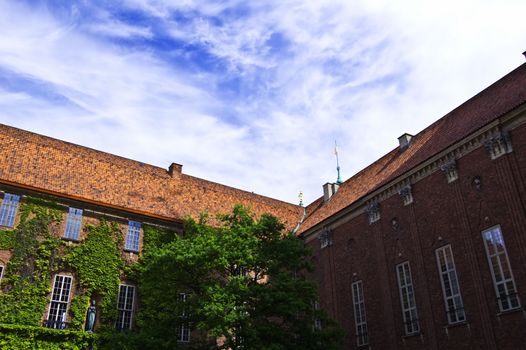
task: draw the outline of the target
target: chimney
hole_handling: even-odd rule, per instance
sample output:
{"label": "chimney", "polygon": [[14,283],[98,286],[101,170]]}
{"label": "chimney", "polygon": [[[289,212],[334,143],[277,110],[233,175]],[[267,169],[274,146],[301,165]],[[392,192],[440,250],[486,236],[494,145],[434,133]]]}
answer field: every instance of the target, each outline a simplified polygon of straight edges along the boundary
{"label": "chimney", "polygon": [[525,51],[522,53],[525,57],[526,59],[526,51]]}
{"label": "chimney", "polygon": [[173,163],[169,166],[168,171],[169,175],[173,178],[180,178],[182,171],[182,166],[181,164]]}
{"label": "chimney", "polygon": [[327,183],[323,185],[324,197],[324,202],[327,202],[337,191],[339,187],[339,184],[335,183]]}
{"label": "chimney", "polygon": [[404,133],[403,135],[398,138],[399,143],[400,147],[400,150],[403,150],[407,148],[408,147],[413,136],[407,133]]}

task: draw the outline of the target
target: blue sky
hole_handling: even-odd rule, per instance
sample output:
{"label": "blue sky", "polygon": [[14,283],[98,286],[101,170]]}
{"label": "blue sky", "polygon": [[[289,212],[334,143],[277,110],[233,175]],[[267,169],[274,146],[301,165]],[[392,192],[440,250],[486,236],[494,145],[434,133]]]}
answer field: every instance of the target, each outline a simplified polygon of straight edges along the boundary
{"label": "blue sky", "polygon": [[526,3],[518,0],[414,1],[341,0],[327,1],[272,0],[262,1],[123,0],[119,1],[5,1],[0,4],[0,122],[166,168],[172,162],[181,163],[185,173],[295,203],[301,189],[308,203],[322,194],[322,183],[336,181],[333,141],[338,140],[342,177],[346,179],[398,145],[397,137],[406,132],[414,134],[525,61],[521,53],[526,50],[526,32],[522,26]]}

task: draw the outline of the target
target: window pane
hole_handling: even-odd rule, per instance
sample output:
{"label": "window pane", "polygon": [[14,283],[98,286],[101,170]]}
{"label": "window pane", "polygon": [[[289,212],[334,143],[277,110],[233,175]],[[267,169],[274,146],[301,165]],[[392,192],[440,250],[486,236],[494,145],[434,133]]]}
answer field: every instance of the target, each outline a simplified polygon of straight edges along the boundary
{"label": "window pane", "polygon": [[357,346],[361,346],[367,344],[368,342],[367,332],[366,315],[364,299],[363,290],[363,286],[362,281],[357,281],[352,284],[353,298],[354,309],[354,313],[356,332],[356,338]]}
{"label": "window pane", "polygon": [[483,232],[482,233],[484,239],[488,261],[492,274],[495,292],[497,296],[498,304],[501,311],[505,311],[514,308],[520,307],[520,302],[516,293],[516,289],[512,271],[507,253],[503,235],[500,226],[496,226]]}
{"label": "window pane", "polygon": [[397,274],[399,286],[403,320],[405,327],[405,334],[411,334],[419,331],[417,312],[410,270],[409,262],[405,262],[397,266]]}
{"label": "window pane", "polygon": [[62,328],[66,328],[67,311],[69,300],[70,292],[72,281],[72,277],[60,275],[56,275],[53,286],[53,290],[49,309],[48,318],[45,324],[46,327],[64,329]]}
{"label": "window pane", "polygon": [[128,250],[138,252],[139,250],[140,232],[141,224],[138,222],[133,221],[129,221],[128,230],[127,234],[126,239],[125,249]]}
{"label": "window pane", "polygon": [[5,193],[2,203],[0,207],[0,226],[13,227],[20,198],[20,196],[7,193]]}
{"label": "window pane", "polygon": [[66,229],[64,233],[64,237],[69,239],[78,240],[80,232],[82,220],[82,209],[78,209],[70,207],[68,213],[66,225]]}
{"label": "window pane", "polygon": [[133,307],[134,298],[135,292],[135,286],[121,284],[119,287],[118,301],[117,302],[118,315],[116,323],[116,329],[121,330],[126,330],[131,329],[132,325]]}

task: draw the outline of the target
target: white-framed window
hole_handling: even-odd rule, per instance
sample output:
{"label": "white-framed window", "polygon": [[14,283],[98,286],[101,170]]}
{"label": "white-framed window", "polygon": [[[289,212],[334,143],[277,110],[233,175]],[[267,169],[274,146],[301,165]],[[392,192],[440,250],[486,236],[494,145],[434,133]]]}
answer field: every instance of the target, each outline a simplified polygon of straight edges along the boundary
{"label": "white-framed window", "polygon": [[0,285],[3,277],[4,268],[4,265],[0,264]]}
{"label": "white-framed window", "polygon": [[399,287],[401,306],[404,325],[405,334],[409,335],[417,333],[420,331],[416,304],[414,290],[412,282],[411,271],[409,262],[407,261],[396,266]]}
{"label": "white-framed window", "polygon": [[136,252],[140,251],[139,250],[140,233],[141,227],[141,223],[139,222],[129,220],[128,225],[128,230],[126,238],[125,246],[125,250]]}
{"label": "white-framed window", "polygon": [[2,205],[0,207],[0,226],[13,227],[19,202],[21,197],[13,194],[5,193],[2,201]]}
{"label": "white-framed window", "polygon": [[520,301],[518,297],[517,292],[503,236],[500,225],[497,225],[482,232],[484,242],[490,270],[492,275],[495,290],[500,311],[506,311],[520,307]]}
{"label": "white-framed window", "polygon": [[179,296],[179,301],[181,304],[181,310],[182,310],[180,315],[181,321],[178,327],[177,328],[177,332],[176,336],[178,342],[189,342],[190,340],[190,327],[187,318],[187,314],[185,305],[184,305],[187,301],[188,295],[185,293],[180,293]]}
{"label": "white-framed window", "polygon": [[447,316],[449,324],[452,324],[465,321],[466,318],[456,270],[452,250],[450,245],[447,245],[436,250],[437,265],[440,277]]}
{"label": "white-framed window", "polygon": [[64,234],[64,238],[75,240],[79,240],[80,231],[82,222],[82,216],[84,210],[70,207],[67,218],[66,227]]}
{"label": "white-framed window", "polygon": [[362,346],[368,344],[368,331],[367,327],[365,305],[363,289],[363,285],[362,281],[357,281],[352,284],[352,293],[354,308],[354,315],[356,331],[356,340],[357,346]]}
{"label": "white-framed window", "polygon": [[68,324],[66,322],[72,284],[72,277],[64,275],[55,275],[50,305],[47,320],[44,325],[49,328],[53,328],[62,329],[66,328]]}
{"label": "white-framed window", "polygon": [[117,305],[118,312],[116,324],[116,330],[127,330],[131,329],[132,325],[134,303],[135,291],[135,286],[131,285],[123,284],[119,284],[119,291]]}

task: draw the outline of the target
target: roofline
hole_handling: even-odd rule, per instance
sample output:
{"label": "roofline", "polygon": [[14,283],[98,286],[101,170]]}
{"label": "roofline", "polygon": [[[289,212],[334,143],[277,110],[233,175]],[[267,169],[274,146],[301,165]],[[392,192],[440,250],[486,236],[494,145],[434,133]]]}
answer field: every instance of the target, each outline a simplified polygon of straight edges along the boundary
{"label": "roofline", "polygon": [[[317,231],[324,226],[328,226],[356,210],[378,195],[399,183],[405,178],[409,177],[430,164],[437,161],[468,142],[472,139],[482,134],[491,130],[495,127],[504,124],[517,115],[511,112],[521,113],[522,109],[526,110],[526,100],[498,115],[491,121],[470,133],[451,145],[437,152],[413,167],[404,173],[387,182],[381,184],[343,208],[313,225],[304,231],[298,234],[299,237],[305,237],[310,235]],[[373,164],[374,162],[364,168],[346,181],[348,181],[359,174]],[[394,150],[392,150],[381,158],[389,154]],[[444,117],[452,113],[448,112]],[[436,122],[428,126],[430,127],[436,123]],[[428,128],[421,131],[422,132]]]}
{"label": "roofline", "polygon": [[[182,174],[183,177],[186,177],[194,179],[215,185],[221,186],[230,190],[236,191],[237,192],[241,192],[251,196],[255,196],[275,202],[278,202],[297,208],[295,209],[302,208],[302,206],[293,203],[278,199],[272,197],[257,193],[242,189],[228,185],[213,181],[186,174]],[[302,215],[301,213],[300,216]]]}
{"label": "roofline", "polygon": [[132,214],[144,216],[168,222],[176,224],[180,224],[184,223],[184,219],[166,217],[152,213],[132,209],[110,204],[89,199],[82,197],[71,195],[66,194],[49,190],[42,188],[22,184],[6,180],[0,179],[0,184],[21,188],[27,190],[43,193],[61,198],[87,203],[92,205],[114,209],[115,210]]}
{"label": "roofline", "polygon": [[[26,130],[6,124],[0,123],[0,126],[4,126],[4,127],[18,130],[20,132],[27,133],[53,140],[54,142],[62,143],[83,149],[92,151],[104,155],[118,158],[124,161],[132,162],[140,166],[146,166],[156,170],[165,172],[169,179],[168,169],[155,165],[111,153],[82,145],[78,144],[35,132]],[[216,185],[236,191],[245,193],[248,195],[260,197],[276,202],[278,202],[299,208],[299,205],[265,195],[242,189],[218,182],[213,181],[187,174],[181,172],[181,176]],[[154,216],[156,215],[148,214],[148,216]],[[112,205],[104,205],[108,207]],[[45,191],[40,189],[38,190]]]}

